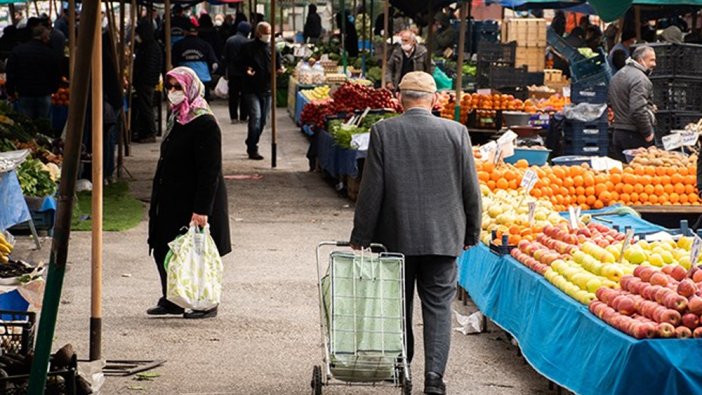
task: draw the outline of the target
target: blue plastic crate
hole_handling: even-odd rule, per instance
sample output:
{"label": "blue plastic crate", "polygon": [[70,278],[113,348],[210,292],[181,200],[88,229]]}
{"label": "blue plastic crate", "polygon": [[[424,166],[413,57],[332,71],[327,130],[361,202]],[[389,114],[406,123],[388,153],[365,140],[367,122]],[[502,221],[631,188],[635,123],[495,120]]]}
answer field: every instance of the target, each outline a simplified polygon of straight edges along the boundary
{"label": "blue plastic crate", "polygon": [[541,166],[546,164],[549,156],[552,151],[547,149],[536,149],[514,148],[514,155],[506,158],[503,160],[507,163],[514,164],[520,159],[524,159],[531,165]]}
{"label": "blue plastic crate", "polygon": [[608,142],[582,142],[577,144],[565,144],[564,152],[566,155],[589,156],[608,156]]}
{"label": "blue plastic crate", "polygon": [[574,140],[585,139],[597,139],[608,140],[608,130],[609,126],[607,120],[607,114],[606,111],[600,119],[590,122],[583,122],[572,120],[566,120],[564,127],[564,138]]}
{"label": "blue plastic crate", "polygon": [[611,77],[611,69],[608,62],[607,57],[601,50],[600,53],[593,57],[573,62],[570,63],[571,80],[574,82],[580,81],[581,82],[587,81],[587,83],[592,83],[592,79],[596,77],[599,80],[605,80],[607,83]]}
{"label": "blue plastic crate", "polygon": [[566,156],[561,156],[551,159],[552,165],[571,166],[578,166],[584,163],[590,164],[591,160],[589,157],[586,156],[568,155]]}
{"label": "blue plastic crate", "polygon": [[603,83],[597,84],[584,83],[581,81],[571,83],[571,102],[575,104],[585,103],[596,104],[602,104],[607,103],[608,95],[608,85]]}

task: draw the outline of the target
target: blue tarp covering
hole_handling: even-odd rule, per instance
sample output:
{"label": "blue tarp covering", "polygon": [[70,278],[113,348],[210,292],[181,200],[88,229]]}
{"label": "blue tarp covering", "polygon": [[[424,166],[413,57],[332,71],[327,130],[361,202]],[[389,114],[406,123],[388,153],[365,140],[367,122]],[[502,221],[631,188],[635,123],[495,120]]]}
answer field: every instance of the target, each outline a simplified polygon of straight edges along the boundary
{"label": "blue tarp covering", "polygon": [[[619,230],[623,232],[625,228],[632,228],[636,235],[643,235],[655,233],[662,231],[668,231],[668,229],[652,223],[638,217],[630,215],[609,215],[602,217],[593,217],[593,221],[600,223],[611,228],[618,226]],[[617,204],[602,209],[583,211],[581,215],[589,214],[594,215],[609,212],[616,209],[621,204]],[[559,214],[569,220],[569,215],[567,211]]]}
{"label": "blue tarp covering", "polygon": [[341,148],[336,145],[332,136],[326,131],[323,130],[318,132],[316,137],[317,141],[317,159],[322,169],[335,178],[346,175],[353,177],[358,175],[357,159],[364,158],[367,152]]}
{"label": "blue tarp covering", "polygon": [[15,171],[11,171],[4,173],[0,173],[0,230],[4,230],[14,225],[28,221],[32,218],[21,190],[20,184]]}
{"label": "blue tarp covering", "polygon": [[539,373],[573,392],[584,395],[619,394],[653,395],[668,394],[702,394],[702,339],[671,339],[637,340],[611,327],[590,313],[585,306],[572,299],[549,283],[542,277],[508,256],[500,257],[490,252],[487,247],[480,245],[466,252],[459,260],[459,284],[466,289],[477,306],[485,315],[516,338],[524,356]]}
{"label": "blue tarp covering", "polygon": [[295,124],[302,126],[304,126],[305,125],[301,125],[301,117],[302,109],[303,111],[305,105],[309,103],[309,102],[305,96],[300,92],[302,91],[298,91],[296,95],[295,111],[293,119],[294,119]]}

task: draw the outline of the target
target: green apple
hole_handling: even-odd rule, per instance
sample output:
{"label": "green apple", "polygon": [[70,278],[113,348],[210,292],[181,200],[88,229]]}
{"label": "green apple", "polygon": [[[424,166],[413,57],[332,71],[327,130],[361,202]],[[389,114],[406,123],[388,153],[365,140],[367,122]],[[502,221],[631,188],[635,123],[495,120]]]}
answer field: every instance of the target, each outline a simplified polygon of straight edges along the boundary
{"label": "green apple", "polygon": [[598,289],[603,286],[602,280],[596,277],[592,277],[586,284],[586,288],[589,292],[594,294],[597,290]]}

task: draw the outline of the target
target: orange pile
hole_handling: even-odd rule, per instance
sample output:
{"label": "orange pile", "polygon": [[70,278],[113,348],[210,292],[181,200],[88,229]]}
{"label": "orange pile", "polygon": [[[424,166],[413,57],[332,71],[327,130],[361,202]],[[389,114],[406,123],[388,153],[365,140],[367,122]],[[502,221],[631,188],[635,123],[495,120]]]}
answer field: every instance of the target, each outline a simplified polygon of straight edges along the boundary
{"label": "orange pile", "polygon": [[[491,95],[472,93],[473,94],[464,93],[461,95],[460,106],[461,119],[466,119],[469,113],[475,110],[497,110],[522,111],[533,114],[540,112],[544,112],[561,111],[565,105],[569,104],[570,100],[558,94],[553,95],[547,99],[528,99],[524,101],[515,98],[511,95],[500,94],[496,93]],[[443,93],[439,100],[442,104],[441,109],[441,116],[448,119],[453,119],[455,111],[455,96],[448,93]]]}
{"label": "orange pile", "polygon": [[[565,211],[568,206],[577,205],[585,209],[597,209],[616,203],[627,205],[680,205],[701,204],[696,187],[696,167],[673,167],[629,166],[622,171],[615,169],[608,172],[595,172],[587,164],[580,166],[557,166],[531,167],[540,177],[530,194],[537,198],[545,198],[551,201],[557,211]],[[524,160],[520,160],[514,165],[504,164],[496,165],[482,161],[477,161],[478,179],[492,190],[501,189],[518,189],[523,175],[530,165]]]}

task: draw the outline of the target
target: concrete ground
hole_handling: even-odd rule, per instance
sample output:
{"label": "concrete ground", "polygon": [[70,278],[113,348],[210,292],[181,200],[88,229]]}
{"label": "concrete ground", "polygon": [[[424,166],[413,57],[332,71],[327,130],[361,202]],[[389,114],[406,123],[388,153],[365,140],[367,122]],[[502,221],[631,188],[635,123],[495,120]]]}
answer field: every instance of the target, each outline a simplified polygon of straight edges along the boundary
{"label": "concrete ground", "polygon": [[[225,104],[219,100],[212,105],[223,129],[224,175],[261,175],[262,179],[235,179],[227,181],[233,252],[225,257],[224,294],[217,319],[185,320],[179,317],[153,318],[145,316],[145,310],[154,304],[159,296],[157,273],[146,246],[146,209],[143,223],[130,231],[104,234],[103,358],[122,360],[167,360],[164,365],[154,370],[159,376],[150,381],[136,381],[134,377],[108,378],[103,388],[103,394],[309,394],[312,369],[322,358],[315,258],[314,249],[319,240],[347,240],[352,226],[353,203],[340,195],[317,173],[309,173],[306,157],[307,140],[293,124],[284,109],[278,112],[278,168],[270,168],[270,129],[263,134],[261,151],[266,161],[247,161],[244,144],[246,129],[245,125],[230,125]],[[466,336],[454,331],[449,365],[445,378],[451,394],[527,394],[550,393],[547,382],[521,359],[502,331],[491,325],[487,333]],[[90,304],[90,233],[74,232],[71,237],[68,264],[53,349],[72,342],[82,359],[88,355]],[[126,167],[132,176],[130,189],[140,200],[148,201],[159,148],[158,144],[133,145],[131,156],[126,159]],[[421,393],[423,386],[423,358],[421,339],[421,317],[417,309],[414,328],[419,343],[414,365],[414,393]],[[328,387],[323,392],[333,394],[400,393],[399,389]],[[474,307],[456,302],[455,308],[463,314],[475,311]],[[41,253],[33,255],[48,259],[49,239]]]}

